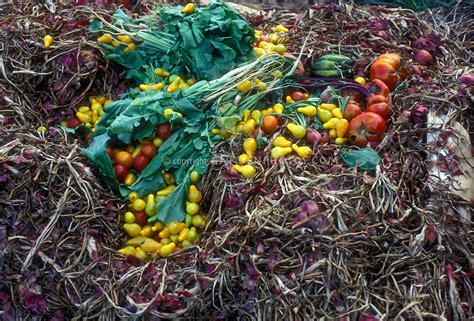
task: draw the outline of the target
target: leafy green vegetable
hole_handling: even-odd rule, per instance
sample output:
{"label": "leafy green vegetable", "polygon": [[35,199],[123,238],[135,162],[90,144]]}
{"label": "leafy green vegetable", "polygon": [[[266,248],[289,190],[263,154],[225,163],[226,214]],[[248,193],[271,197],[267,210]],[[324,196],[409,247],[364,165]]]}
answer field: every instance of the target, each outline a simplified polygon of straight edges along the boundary
{"label": "leafy green vegetable", "polygon": [[375,170],[380,160],[380,156],[373,148],[367,147],[368,148],[343,150],[340,155],[345,164],[351,167],[358,167],[364,170]]}
{"label": "leafy green vegetable", "polygon": [[[106,58],[115,61],[128,69],[127,76],[139,83],[151,83],[156,81],[154,75],[146,72],[159,66],[164,67],[172,73],[208,80],[216,79],[237,66],[255,59],[255,55],[252,46],[255,40],[254,30],[250,27],[247,21],[233,9],[224,3],[214,2],[207,7],[198,7],[194,13],[186,15],[181,13],[183,6],[167,7],[161,9],[159,13],[137,19],[132,19],[119,9],[114,14],[112,24],[123,30],[123,34],[130,34],[138,45],[136,50],[127,53],[123,51],[124,47],[114,47],[108,44],[101,44],[108,52]],[[90,24],[89,31],[97,33],[107,31],[101,21],[94,21]]]}

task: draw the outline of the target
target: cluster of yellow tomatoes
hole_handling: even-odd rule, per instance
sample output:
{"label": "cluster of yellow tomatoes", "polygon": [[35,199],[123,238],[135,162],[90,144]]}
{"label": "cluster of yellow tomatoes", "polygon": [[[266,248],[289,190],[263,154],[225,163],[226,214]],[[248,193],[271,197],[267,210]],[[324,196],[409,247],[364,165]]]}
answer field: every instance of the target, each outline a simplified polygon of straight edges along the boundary
{"label": "cluster of yellow tomatoes", "polygon": [[114,38],[110,33],[106,33],[97,39],[98,43],[109,44],[116,48],[119,47],[123,47],[123,51],[126,52],[130,52],[136,50],[136,44],[134,43],[132,38],[128,35],[118,35]]}
{"label": "cluster of yellow tomatoes", "polygon": [[149,223],[148,218],[155,215],[157,210],[157,204],[171,194],[176,187],[173,175],[164,172],[165,181],[169,185],[155,194],[150,194],[143,198],[135,192],[129,193],[129,201],[128,210],[124,215],[124,223],[123,228],[127,234],[131,237],[119,252],[125,255],[132,255],[142,260],[149,259],[164,258],[179,250],[190,246],[200,240],[200,229],[204,227],[205,223],[205,216],[201,213],[200,203],[202,199],[202,194],[196,185],[200,179],[199,172],[193,171],[190,175],[191,184],[188,191],[188,198],[186,204],[186,216],[184,222],[171,222],[166,225],[160,221]]}
{"label": "cluster of yellow tomatoes", "polygon": [[90,106],[85,105],[78,108],[75,117],[62,122],[61,125],[65,127],[71,128],[75,128],[79,125],[82,124],[90,128],[92,128],[93,132],[96,125],[100,119],[104,114],[104,108],[113,102],[113,101],[104,97],[95,97],[90,99]]}
{"label": "cluster of yellow tomatoes", "polygon": [[196,83],[196,80],[193,78],[186,79],[182,76],[174,74],[171,74],[167,71],[162,68],[156,68],[154,72],[156,76],[162,78],[162,81],[157,83],[151,84],[140,84],[136,89],[141,91],[158,90],[166,89],[167,93],[172,93],[179,90],[185,90],[190,86]]}
{"label": "cluster of yellow tomatoes", "polygon": [[257,30],[255,31],[255,35],[258,39],[254,46],[254,50],[257,56],[260,56],[266,53],[275,52],[281,55],[284,55],[286,51],[286,47],[284,45],[287,41],[286,33],[288,33],[288,29],[281,25],[272,28],[273,33],[266,35],[263,34],[263,31]]}

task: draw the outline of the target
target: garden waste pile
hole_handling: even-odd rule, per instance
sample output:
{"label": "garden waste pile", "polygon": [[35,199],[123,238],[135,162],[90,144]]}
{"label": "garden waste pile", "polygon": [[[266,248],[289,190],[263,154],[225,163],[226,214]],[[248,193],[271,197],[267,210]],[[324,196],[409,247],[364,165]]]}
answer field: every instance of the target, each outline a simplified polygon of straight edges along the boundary
{"label": "garden waste pile", "polygon": [[302,319],[369,320],[416,319],[465,320],[473,316],[472,279],[474,272],[472,227],[471,223],[472,195],[458,188],[473,167],[464,147],[469,138],[457,129],[472,122],[472,69],[468,44],[458,33],[470,24],[466,8],[459,4],[426,12],[353,5],[316,5],[301,13],[281,12],[239,13],[230,5],[216,2],[205,6],[192,3],[157,8],[142,4],[132,8],[8,6],[3,14],[0,88],[2,135],[0,151],[0,263],[0,312],[3,319],[65,320],[74,318],[215,319]]}

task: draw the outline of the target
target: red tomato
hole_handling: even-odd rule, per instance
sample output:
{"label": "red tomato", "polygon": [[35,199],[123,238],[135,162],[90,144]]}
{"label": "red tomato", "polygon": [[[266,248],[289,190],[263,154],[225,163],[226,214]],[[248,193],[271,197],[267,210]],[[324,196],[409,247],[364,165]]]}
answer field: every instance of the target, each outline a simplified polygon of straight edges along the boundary
{"label": "red tomato", "polygon": [[262,122],[261,128],[266,135],[270,135],[271,134],[277,129],[278,125],[278,120],[275,116],[271,115],[265,115]]}
{"label": "red tomato", "polygon": [[164,123],[157,126],[156,135],[164,140],[165,140],[170,137],[172,133],[171,131],[171,127],[170,123]]}
{"label": "red tomato", "polygon": [[115,165],[114,168],[114,170],[116,178],[119,182],[123,182],[125,179],[128,173],[128,171],[126,167],[122,165]]}
{"label": "red tomato", "polygon": [[157,151],[156,147],[152,144],[146,144],[142,145],[140,153],[142,153],[140,154],[147,157],[150,159],[151,159],[156,155]]}
{"label": "red tomato", "polygon": [[407,66],[401,61],[401,57],[397,54],[393,53],[389,53],[380,55],[371,66],[370,71],[370,76],[371,80],[378,79],[382,81],[392,90],[402,81],[406,78],[408,71]]}
{"label": "red tomato", "polygon": [[119,152],[115,154],[115,163],[119,165],[123,165],[124,167],[129,168],[132,166],[133,162],[133,157],[131,153],[126,151],[119,151]]}
{"label": "red tomato", "polygon": [[366,110],[367,112],[371,112],[381,115],[384,120],[388,119],[390,115],[390,111],[388,103],[382,103],[384,102],[381,103],[373,104],[367,107]]}
{"label": "red tomato", "polygon": [[76,128],[81,122],[77,117],[73,117],[75,118],[72,118],[68,120],[67,121],[67,127],[70,128]]}
{"label": "red tomato", "polygon": [[389,95],[390,91],[386,84],[382,81],[378,79],[375,79],[370,82],[366,86],[371,94],[374,95],[380,95],[385,96],[385,97]]}
{"label": "red tomato", "polygon": [[355,117],[362,113],[362,110],[360,106],[357,102],[353,101],[349,101],[349,102],[346,106],[343,114],[344,118],[348,120],[349,122]]}
{"label": "red tomato", "polygon": [[386,125],[384,119],[379,115],[375,113],[371,112],[365,112],[353,118],[350,122],[347,135],[351,143],[359,147],[365,147],[368,142],[377,141],[381,138],[383,134],[386,130]]}
{"label": "red tomato", "polygon": [[114,155],[115,155],[114,151],[112,147],[107,147],[107,152],[109,156],[112,160],[114,159]]}
{"label": "red tomato", "polygon": [[303,93],[298,91],[294,91],[292,92],[291,92],[289,96],[290,96],[292,100],[296,102],[297,101],[305,100],[306,99]]}
{"label": "red tomato", "polygon": [[356,102],[360,102],[361,98],[361,94],[359,91],[352,89],[342,89],[341,94],[344,97],[350,97],[350,100],[352,100]]}
{"label": "red tomato", "polygon": [[147,167],[150,161],[149,158],[143,155],[138,155],[133,161],[133,168],[139,171],[140,171]]}
{"label": "red tomato", "polygon": [[139,224],[140,225],[144,225],[148,222],[148,218],[147,214],[143,211],[137,211],[139,212],[134,212],[135,218],[135,223]]}
{"label": "red tomato", "polygon": [[377,95],[370,97],[367,103],[366,111],[376,113],[382,116],[385,120],[389,118],[390,112],[388,103],[386,97],[381,95]]}
{"label": "red tomato", "polygon": [[376,95],[371,97],[367,100],[367,104],[365,105],[369,106],[375,104],[382,103],[386,103],[388,102],[385,96],[381,95]]}

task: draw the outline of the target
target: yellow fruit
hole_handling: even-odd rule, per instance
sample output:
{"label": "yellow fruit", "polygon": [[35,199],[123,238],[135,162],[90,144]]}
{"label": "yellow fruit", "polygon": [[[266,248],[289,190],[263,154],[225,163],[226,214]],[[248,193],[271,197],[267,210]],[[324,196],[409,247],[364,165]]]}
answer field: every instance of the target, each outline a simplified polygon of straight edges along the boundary
{"label": "yellow fruit", "polygon": [[160,241],[160,242],[162,245],[166,245],[171,243],[171,240],[168,238],[162,238]]}
{"label": "yellow fruit", "polygon": [[91,121],[91,116],[88,115],[84,113],[78,112],[77,111],[76,116],[82,123],[90,123]]}
{"label": "yellow fruit", "polygon": [[185,223],[177,222],[172,222],[168,224],[168,228],[170,233],[173,234],[177,234],[185,227]]}
{"label": "yellow fruit", "polygon": [[135,255],[136,252],[135,247],[131,246],[128,246],[118,250],[118,252],[124,255]]}
{"label": "yellow fruit", "polygon": [[269,44],[268,42],[264,41],[260,41],[258,45],[258,47],[262,49],[266,49]]}
{"label": "yellow fruit", "polygon": [[330,129],[328,133],[331,138],[335,138],[337,137],[337,133],[336,129]]}
{"label": "yellow fruit", "polygon": [[306,146],[299,146],[295,144],[292,144],[292,149],[297,153],[299,157],[303,158],[309,156],[312,152],[311,148],[310,148]]}
{"label": "yellow fruit", "polygon": [[190,185],[188,195],[188,200],[195,203],[199,203],[202,199],[202,194],[200,190],[194,185]]}
{"label": "yellow fruit", "polygon": [[186,236],[186,240],[187,240],[192,243],[197,240],[198,236],[196,231],[194,230],[189,230],[189,231]]}
{"label": "yellow fruit", "polygon": [[249,159],[249,156],[246,154],[241,154],[239,157],[239,162],[240,164],[244,164],[248,163]]}
{"label": "yellow fruit", "polygon": [[299,139],[303,138],[306,134],[306,130],[303,126],[296,124],[292,123],[288,123],[286,127],[292,134],[295,138]]}
{"label": "yellow fruit", "polygon": [[133,42],[131,41],[133,41],[131,37],[127,35],[119,35],[118,34],[117,39],[120,41],[126,44],[129,44]]}
{"label": "yellow fruit", "polygon": [[124,221],[127,223],[134,223],[135,221],[135,215],[131,212],[126,212],[124,215]]}
{"label": "yellow fruit", "polygon": [[166,184],[170,186],[173,186],[175,183],[175,179],[173,174],[162,171],[162,174],[164,178]]}
{"label": "yellow fruit", "polygon": [[121,43],[118,42],[114,40],[113,39],[111,43],[110,43],[113,47],[117,47],[121,46]]}
{"label": "yellow fruit", "polygon": [[146,238],[141,246],[141,248],[144,252],[148,253],[155,252],[159,251],[163,245],[160,243],[150,238]]}
{"label": "yellow fruit", "polygon": [[340,109],[341,108],[333,108],[331,112],[334,117],[340,119],[344,118],[343,117],[342,113]]}
{"label": "yellow fruit", "polygon": [[336,129],[337,124],[339,120],[338,118],[333,118],[331,119],[325,123],[323,124],[323,128],[328,129]]}
{"label": "yellow fruit", "polygon": [[182,242],[182,241],[186,240],[187,236],[187,234],[190,230],[190,229],[186,227],[187,228],[182,229],[179,234],[178,241]]}
{"label": "yellow fruit", "polygon": [[291,153],[294,150],[290,147],[273,147],[271,151],[271,157],[274,159],[278,159],[279,157],[283,157]]}
{"label": "yellow fruit", "polygon": [[43,39],[44,41],[44,48],[48,48],[52,45],[54,41],[52,37],[50,35],[46,35],[46,37],[45,35]]}
{"label": "yellow fruit", "polygon": [[332,111],[335,107],[336,108],[338,107],[334,104],[322,103],[320,104],[320,108],[328,111]]}
{"label": "yellow fruit", "polygon": [[348,129],[349,125],[349,124],[348,120],[344,119],[339,119],[338,123],[336,125],[336,129],[337,137],[342,138],[344,137]]}
{"label": "yellow fruit", "polygon": [[169,243],[169,244],[162,246],[160,250],[159,251],[160,256],[164,258],[168,257],[173,251],[176,246],[176,244],[174,243]]}
{"label": "yellow fruit", "polygon": [[203,226],[205,222],[202,216],[200,215],[196,215],[192,217],[192,225],[193,225],[198,228],[202,227]]}
{"label": "yellow fruit", "polygon": [[123,226],[124,229],[128,235],[133,237],[138,236],[140,235],[141,229],[140,225],[139,225],[136,223],[127,223],[123,224]]}
{"label": "yellow fruit", "polygon": [[81,106],[80,108],[79,106],[78,112],[85,113],[86,113],[91,110],[90,109],[88,106]]}
{"label": "yellow fruit", "polygon": [[147,258],[147,254],[139,247],[137,247],[135,252],[135,257],[139,258],[141,260],[145,260]]}
{"label": "yellow fruit", "polygon": [[197,171],[195,171],[195,170],[190,173],[190,179],[191,183],[195,184],[196,183],[200,180],[201,176],[198,171],[197,173]]}
{"label": "yellow fruit", "polygon": [[324,109],[320,109],[319,112],[319,117],[321,121],[323,124],[327,122],[332,119],[332,113],[329,111]]}
{"label": "yellow fruit", "polygon": [[138,212],[144,210],[146,205],[145,201],[142,199],[136,199],[133,203],[133,209]]}
{"label": "yellow fruit", "polygon": [[160,221],[156,222],[155,222],[152,228],[153,231],[155,232],[159,232],[163,230],[164,226],[164,224]]}
{"label": "yellow fruit", "polygon": [[256,47],[254,47],[255,54],[258,56],[260,56],[264,54],[265,54],[265,49],[260,48]]}
{"label": "yellow fruit", "polygon": [[187,240],[185,240],[181,242],[181,246],[182,248],[186,248],[192,245],[192,243]]}
{"label": "yellow fruit", "polygon": [[113,40],[112,36],[108,33],[107,33],[103,35],[96,40],[100,43],[106,43],[110,44]]}
{"label": "yellow fruit", "polygon": [[195,4],[193,3],[189,3],[187,4],[186,4],[184,8],[183,8],[181,12],[185,14],[189,14],[194,12],[195,10]]}
{"label": "yellow fruit", "polygon": [[174,113],[173,109],[169,108],[166,108],[163,112],[163,117],[166,119],[170,118]]}
{"label": "yellow fruit", "polygon": [[256,79],[256,85],[255,87],[258,91],[263,92],[267,90],[267,87],[265,83],[258,79]]}
{"label": "yellow fruit", "polygon": [[254,119],[250,119],[246,121],[243,126],[242,131],[245,134],[249,134],[253,133],[254,130],[257,124],[255,120]]}
{"label": "yellow fruit", "polygon": [[161,77],[168,77],[170,75],[169,72],[168,72],[161,68],[156,68],[155,71],[155,75]]}
{"label": "yellow fruit", "polygon": [[157,137],[153,139],[153,145],[157,148],[159,148],[163,143],[164,142],[162,138]]}
{"label": "yellow fruit", "polygon": [[152,216],[156,213],[157,207],[156,208],[157,202],[156,204],[155,198],[153,194],[149,194],[147,200],[145,208],[145,212],[148,216]]}
{"label": "yellow fruit", "polygon": [[278,103],[274,105],[273,108],[275,112],[275,113],[279,114],[282,114],[284,110],[284,108],[283,104],[279,103]]}
{"label": "yellow fruit", "polygon": [[338,136],[335,140],[335,142],[337,145],[341,145],[346,143],[348,140],[347,138],[339,137]]}
{"label": "yellow fruit", "polygon": [[168,238],[171,233],[170,232],[168,226],[166,226],[161,230],[163,231],[159,232],[159,237],[163,239],[166,238]]}
{"label": "yellow fruit", "polygon": [[255,138],[246,138],[243,143],[243,147],[246,153],[249,157],[251,159],[252,159],[257,148],[257,143]]}
{"label": "yellow fruit", "polygon": [[139,246],[144,242],[146,238],[143,236],[139,236],[129,239],[126,243],[127,245],[132,246]]}
{"label": "yellow fruit", "polygon": [[194,215],[198,213],[200,209],[199,204],[191,202],[187,202],[186,209],[186,213],[190,215]]}
{"label": "yellow fruit", "polygon": [[156,193],[157,196],[167,196],[173,192],[176,187],[175,185],[169,185]]}
{"label": "yellow fruit", "polygon": [[276,29],[274,30],[278,32],[287,33],[289,30],[287,28],[282,25],[278,25],[273,29]]}
{"label": "yellow fruit", "polygon": [[135,182],[136,178],[136,175],[133,173],[131,173],[129,172],[126,177],[124,181],[124,183],[126,186],[130,186],[131,185]]}
{"label": "yellow fruit", "polygon": [[305,115],[306,116],[310,117],[314,117],[316,115],[317,111],[316,107],[308,105],[309,106],[301,107],[297,108],[297,111]]}
{"label": "yellow fruit", "polygon": [[292,142],[286,139],[286,138],[282,136],[279,136],[274,139],[273,144],[276,147],[291,147],[292,143]]}
{"label": "yellow fruit", "polygon": [[247,92],[251,90],[253,86],[252,82],[249,80],[244,80],[236,86],[236,89],[242,92]]}
{"label": "yellow fruit", "polygon": [[149,237],[153,234],[152,225],[148,224],[146,225],[141,229],[140,234],[140,235],[145,237]]}
{"label": "yellow fruit", "polygon": [[169,238],[171,242],[176,243],[180,242],[179,241],[179,235],[175,234],[171,234]]}
{"label": "yellow fruit", "polygon": [[187,214],[185,218],[185,223],[186,227],[191,227],[192,225],[192,217],[194,216],[192,216],[188,214]]}
{"label": "yellow fruit", "polygon": [[136,192],[130,192],[128,196],[129,201],[133,203],[135,200],[139,198],[139,194]]}
{"label": "yellow fruit", "polygon": [[237,165],[237,164],[233,166],[234,169],[245,177],[248,178],[252,178],[255,174],[255,168],[251,165]]}
{"label": "yellow fruit", "polygon": [[286,51],[286,50],[285,46],[281,44],[277,44],[274,49],[274,51],[281,55],[283,55]]}
{"label": "yellow fruit", "polygon": [[366,80],[362,77],[356,77],[354,80],[360,84],[364,86],[366,85]]}

